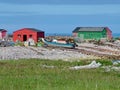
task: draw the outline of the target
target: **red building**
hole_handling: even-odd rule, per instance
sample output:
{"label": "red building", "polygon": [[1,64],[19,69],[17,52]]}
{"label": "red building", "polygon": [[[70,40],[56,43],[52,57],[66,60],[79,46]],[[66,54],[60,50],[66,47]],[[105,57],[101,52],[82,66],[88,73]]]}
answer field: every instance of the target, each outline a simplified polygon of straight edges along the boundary
{"label": "red building", "polygon": [[4,29],[0,29],[0,39],[2,39],[6,37],[7,32],[8,31]]}
{"label": "red building", "polygon": [[18,40],[23,42],[29,40],[31,38],[36,42],[37,42],[39,38],[44,38],[44,31],[39,30],[34,28],[24,28],[13,32],[13,41],[16,42]]}

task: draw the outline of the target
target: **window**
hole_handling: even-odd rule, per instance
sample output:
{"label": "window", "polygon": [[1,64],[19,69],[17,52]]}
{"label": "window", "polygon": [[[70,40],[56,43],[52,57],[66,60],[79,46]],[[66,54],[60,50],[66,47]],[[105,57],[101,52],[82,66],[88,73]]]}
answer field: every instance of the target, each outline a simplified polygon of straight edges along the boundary
{"label": "window", "polygon": [[30,38],[32,38],[32,35],[29,35]]}
{"label": "window", "polygon": [[18,34],[18,38],[22,37],[20,36],[22,35]]}

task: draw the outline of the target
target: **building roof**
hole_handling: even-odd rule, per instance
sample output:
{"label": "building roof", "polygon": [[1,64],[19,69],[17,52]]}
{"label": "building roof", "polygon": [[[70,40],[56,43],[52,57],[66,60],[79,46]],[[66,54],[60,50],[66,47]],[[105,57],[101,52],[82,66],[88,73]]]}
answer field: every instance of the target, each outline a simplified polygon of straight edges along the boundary
{"label": "building roof", "polygon": [[5,31],[8,32],[4,29],[0,29],[0,33],[1,31]]}
{"label": "building roof", "polygon": [[37,32],[44,32],[44,31],[33,28],[25,28],[23,29],[27,29]]}
{"label": "building roof", "polygon": [[73,34],[74,32],[85,31],[102,31],[106,28],[108,27],[77,27],[73,30]]}

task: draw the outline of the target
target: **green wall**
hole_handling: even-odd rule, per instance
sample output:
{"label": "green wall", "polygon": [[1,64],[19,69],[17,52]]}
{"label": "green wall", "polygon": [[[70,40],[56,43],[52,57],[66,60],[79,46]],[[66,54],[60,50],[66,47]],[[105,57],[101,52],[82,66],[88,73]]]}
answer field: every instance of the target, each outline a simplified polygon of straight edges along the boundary
{"label": "green wall", "polygon": [[93,39],[98,40],[102,38],[106,38],[107,37],[107,33],[106,35],[107,31],[105,29],[102,31],[82,31],[78,32],[78,37],[82,38],[83,39]]}

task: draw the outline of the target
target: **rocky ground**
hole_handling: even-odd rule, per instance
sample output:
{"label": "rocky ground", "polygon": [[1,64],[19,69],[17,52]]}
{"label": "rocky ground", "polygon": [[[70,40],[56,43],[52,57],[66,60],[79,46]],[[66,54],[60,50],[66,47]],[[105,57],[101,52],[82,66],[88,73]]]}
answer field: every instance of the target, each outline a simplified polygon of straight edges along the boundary
{"label": "rocky ground", "polygon": [[59,60],[57,59],[62,59],[67,61],[68,60],[72,60],[87,59],[95,59],[99,58],[91,55],[86,55],[79,52],[77,52],[74,50],[72,50],[72,51],[68,49],[69,50],[65,49],[57,48],[52,48],[48,47],[50,48],[38,47],[29,47],[31,46],[27,47],[15,46],[13,47],[0,47],[0,60],[7,60],[14,59],[29,58],[34,58],[49,59],[54,59]]}
{"label": "rocky ground", "polygon": [[116,60],[120,59],[120,44],[116,43],[110,43],[106,42],[106,43],[103,44],[105,45],[98,45],[90,43],[83,43],[79,44],[79,47],[77,47],[81,52],[82,53],[84,54],[97,56],[101,58],[106,58]]}
{"label": "rocky ground", "polygon": [[30,58],[34,58],[49,59],[56,59],[56,60],[60,59],[68,61],[73,60],[90,59],[94,60],[95,59],[108,58],[106,59],[119,60],[120,58],[120,44],[116,43],[106,43],[103,45],[97,45],[90,43],[81,43],[74,49],[61,48],[57,48],[47,47],[48,48],[42,47],[34,47],[30,46],[26,47],[17,46],[5,47],[0,47],[0,60],[7,60],[14,59],[18,60],[16,59],[28,58],[26,59]]}

